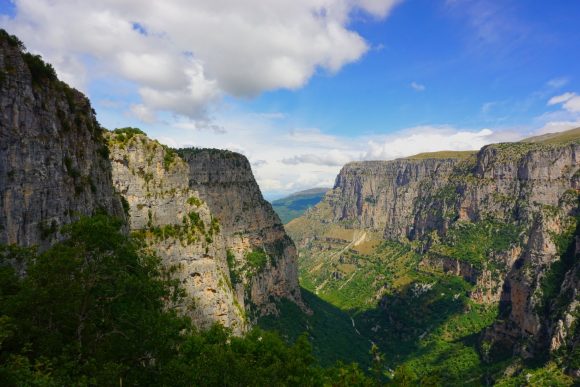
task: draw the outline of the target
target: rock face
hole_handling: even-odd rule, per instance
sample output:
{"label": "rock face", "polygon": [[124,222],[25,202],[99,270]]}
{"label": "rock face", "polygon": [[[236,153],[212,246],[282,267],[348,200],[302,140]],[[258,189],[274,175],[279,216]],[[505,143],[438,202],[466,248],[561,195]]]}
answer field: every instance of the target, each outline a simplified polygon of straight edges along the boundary
{"label": "rock face", "polygon": [[110,133],[100,127],[87,98],[57,79],[53,69],[39,58],[25,53],[19,40],[0,30],[0,244],[36,245],[43,249],[60,239],[60,226],[100,211],[128,220],[130,230],[144,242],[144,247],[158,254],[174,276],[182,282],[187,296],[178,309],[190,316],[199,327],[204,328],[216,322],[232,328],[235,333],[243,333],[260,314],[276,312],[275,300],[286,297],[302,306],[297,277],[295,248],[270,206],[262,197],[247,161],[243,156],[223,151],[192,153],[186,162],[174,151],[146,137],[142,132],[131,128]]}
{"label": "rock face", "polygon": [[27,246],[37,245],[43,249],[59,238],[58,232],[59,226],[78,219],[80,215],[90,215],[99,210],[103,210],[115,216],[124,216],[119,195],[115,194],[112,183],[108,151],[102,136],[102,130],[86,97],[57,79],[52,70],[37,57],[22,53],[17,40],[0,30],[0,243]]}
{"label": "rock face", "polygon": [[181,281],[186,293],[184,304],[178,306],[182,312],[188,314],[199,327],[206,328],[218,322],[239,334],[246,329],[244,297],[237,297],[230,278],[225,241],[221,231],[221,226],[212,215],[207,205],[199,197],[199,193],[188,186],[189,166],[171,150],[148,138],[138,130],[128,128],[107,134],[113,171],[114,186],[129,203],[129,224],[133,234],[142,238],[148,248],[158,255],[166,266],[174,269],[174,275]]}
{"label": "rock face", "polygon": [[[549,347],[556,348],[571,340],[570,333],[578,314],[578,282],[574,274],[578,268],[578,252],[574,251],[566,263],[563,253],[572,241],[579,212],[578,197],[580,190],[580,128],[557,136],[518,143],[489,145],[474,154],[440,154],[433,157],[422,155],[407,159],[350,163],[343,167],[332,190],[328,192],[323,202],[303,217],[324,224],[331,224],[381,233],[385,239],[411,244],[423,255],[422,265],[463,277],[475,285],[470,298],[481,303],[499,303],[501,318],[486,332],[485,339],[526,356],[534,356]],[[481,262],[448,253],[446,247],[459,243],[462,230],[476,230],[484,236],[500,231],[492,251]],[[307,244],[308,240],[290,223],[288,227],[299,245]]]}
{"label": "rock face", "polygon": [[[226,151],[185,149],[178,151],[189,166],[189,186],[199,192],[200,198],[206,202],[214,216],[219,220],[231,257],[231,269],[237,273],[237,294],[245,294],[245,299],[255,306],[259,314],[276,313],[274,298],[287,298],[302,306],[298,280],[296,247],[286,233],[280,220],[268,202],[264,200],[252,173],[248,160],[242,155]],[[248,257],[257,258],[260,252],[267,256],[259,266],[248,271]]]}
{"label": "rock face", "polygon": [[343,167],[336,179],[334,189],[327,194],[326,199],[333,211],[333,222],[344,221],[351,222],[354,226],[384,233],[386,238],[396,239],[408,235],[412,231],[411,227],[416,211],[416,198],[438,189],[445,184],[454,167],[460,161],[456,159],[428,159],[426,160],[407,160],[356,162],[350,163]]}
{"label": "rock face", "polygon": [[175,274],[182,282],[187,293],[186,302],[179,307],[201,327],[207,327],[218,321],[239,334],[252,324],[253,318],[263,314],[276,313],[275,300],[286,298],[302,305],[298,286],[295,248],[270,206],[263,198],[246,159],[241,155],[226,151],[189,149],[176,152],[148,138],[138,130],[127,128],[114,131],[108,135],[115,187],[129,202],[129,221],[132,232],[143,239],[148,247],[159,255],[168,267],[175,267]]}

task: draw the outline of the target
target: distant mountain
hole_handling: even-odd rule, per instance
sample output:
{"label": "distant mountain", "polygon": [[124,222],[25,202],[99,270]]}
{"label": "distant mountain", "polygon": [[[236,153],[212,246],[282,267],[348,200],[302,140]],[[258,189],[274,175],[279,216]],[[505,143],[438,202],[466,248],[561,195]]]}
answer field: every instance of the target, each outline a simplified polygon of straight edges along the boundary
{"label": "distant mountain", "polygon": [[309,208],[313,207],[321,201],[329,188],[314,188],[297,192],[283,198],[273,201],[272,205],[275,211],[279,216],[283,223],[285,224],[300,216]]}

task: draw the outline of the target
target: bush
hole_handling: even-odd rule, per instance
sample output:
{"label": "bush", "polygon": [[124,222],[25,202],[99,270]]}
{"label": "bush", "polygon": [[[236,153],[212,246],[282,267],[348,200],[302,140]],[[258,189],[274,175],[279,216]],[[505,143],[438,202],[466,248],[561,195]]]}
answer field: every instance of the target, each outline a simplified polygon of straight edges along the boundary
{"label": "bush", "polygon": [[[188,322],[165,309],[166,302],[176,302],[182,295],[176,283],[165,278],[158,258],[138,253],[135,244],[120,232],[122,222],[101,215],[91,218],[84,218],[72,225],[64,227],[63,232],[69,239],[56,245],[39,255],[32,250],[3,247],[0,251],[1,270],[0,295],[0,320],[11,326],[2,341],[0,352],[0,379],[17,380],[37,368],[39,364],[44,364],[47,374],[59,385],[87,384],[82,380],[93,380],[92,385],[116,385],[120,379],[133,380],[132,384],[155,383],[157,370],[162,366],[180,338],[180,330],[189,327]],[[27,267],[27,277],[21,278],[5,263],[19,261]]]}
{"label": "bush", "polygon": [[43,82],[57,81],[57,77],[56,73],[52,65],[43,61],[40,55],[35,55],[28,53],[24,53],[23,58],[27,65],[31,73],[32,79],[33,84],[40,84]]}
{"label": "bush", "polygon": [[251,252],[247,253],[245,257],[247,262],[249,266],[259,272],[265,267],[269,260],[269,256],[261,249],[256,249]]}
{"label": "bush", "polygon": [[[205,332],[197,332],[186,318],[178,317],[171,306],[179,302],[183,294],[177,281],[170,280],[167,272],[162,269],[158,258],[139,251],[135,242],[121,233],[122,222],[99,214],[63,228],[63,234],[68,238],[39,255],[36,250],[0,245],[0,379],[3,385],[53,386],[70,385],[156,385],[179,386],[204,385],[307,385],[311,386],[336,385],[341,379],[356,385],[370,385],[370,380],[355,366],[324,369],[315,361],[309,341],[304,335],[289,347],[278,335],[255,329],[243,337],[234,337],[229,330],[217,325]],[[18,275],[15,267],[26,267],[27,276]]]}
{"label": "bush", "polygon": [[14,35],[9,34],[8,32],[3,29],[0,29],[0,40],[5,41],[12,47],[15,47],[22,51],[26,50],[26,49],[23,43],[19,38]]}

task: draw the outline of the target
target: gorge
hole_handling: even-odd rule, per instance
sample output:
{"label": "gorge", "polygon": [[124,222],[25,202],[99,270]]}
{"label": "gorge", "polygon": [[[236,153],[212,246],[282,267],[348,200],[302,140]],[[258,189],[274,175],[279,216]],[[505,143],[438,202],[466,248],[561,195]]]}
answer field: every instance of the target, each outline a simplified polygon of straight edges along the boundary
{"label": "gorge", "polygon": [[[578,233],[580,178],[580,128],[514,142],[487,145],[479,151],[427,153],[389,161],[359,161],[346,164],[320,202],[284,226],[260,190],[247,157],[227,150],[192,148],[173,149],[131,127],[108,130],[101,127],[87,97],[58,79],[54,70],[39,57],[26,52],[17,38],[0,30],[0,245],[35,249],[41,254],[70,240],[70,226],[91,216],[107,215],[120,221],[122,236],[134,242],[141,253],[157,257],[168,276],[184,293],[177,303],[165,302],[165,308],[194,322],[193,332],[207,332],[209,338],[194,336],[191,343],[175,345],[190,350],[204,340],[222,345],[217,352],[232,348],[246,355],[242,340],[247,336],[261,366],[244,372],[268,370],[273,362],[286,372],[283,384],[291,385],[314,360],[301,351],[311,343],[320,362],[328,368],[337,361],[358,362],[366,370],[378,369],[375,382],[414,385],[510,385],[548,378],[571,385],[580,379],[580,240]],[[318,373],[305,384],[349,385],[347,376],[370,383],[363,370],[339,366]],[[24,282],[28,271],[7,253],[2,269],[13,267],[18,279]],[[12,340],[10,304],[0,311],[0,327]],[[283,345],[256,327],[277,331],[297,351],[286,355]],[[281,356],[275,362],[261,352],[263,336]],[[156,358],[143,356],[126,368],[156,366]],[[123,373],[112,366],[103,380],[118,380]],[[168,375],[190,375],[169,361]],[[8,300],[15,287],[5,280],[2,300]],[[0,353],[3,367],[13,354]],[[198,384],[220,384],[196,379]],[[222,336],[216,324],[227,328]],[[294,357],[302,363],[290,366]]]}

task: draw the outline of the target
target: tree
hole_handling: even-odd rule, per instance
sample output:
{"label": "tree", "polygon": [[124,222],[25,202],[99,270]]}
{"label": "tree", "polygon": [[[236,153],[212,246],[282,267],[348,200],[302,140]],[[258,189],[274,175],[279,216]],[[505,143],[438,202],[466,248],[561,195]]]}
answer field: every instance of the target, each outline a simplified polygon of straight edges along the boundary
{"label": "tree", "polygon": [[[180,294],[176,284],[164,274],[158,258],[140,253],[135,243],[120,232],[122,222],[103,215],[89,217],[62,229],[67,239],[39,255],[29,249],[3,248],[1,275],[0,320],[4,329],[1,336],[0,362],[6,375],[12,367],[5,366],[18,360],[20,365],[27,363],[36,368],[39,362],[47,365],[53,378],[66,384],[74,384],[82,380],[92,380],[100,384],[118,384],[120,379],[154,381],[159,370],[181,340],[180,331],[189,328],[188,321],[165,308],[165,302],[176,301]],[[26,275],[20,278],[14,269],[15,262],[22,262],[26,268]]]}

